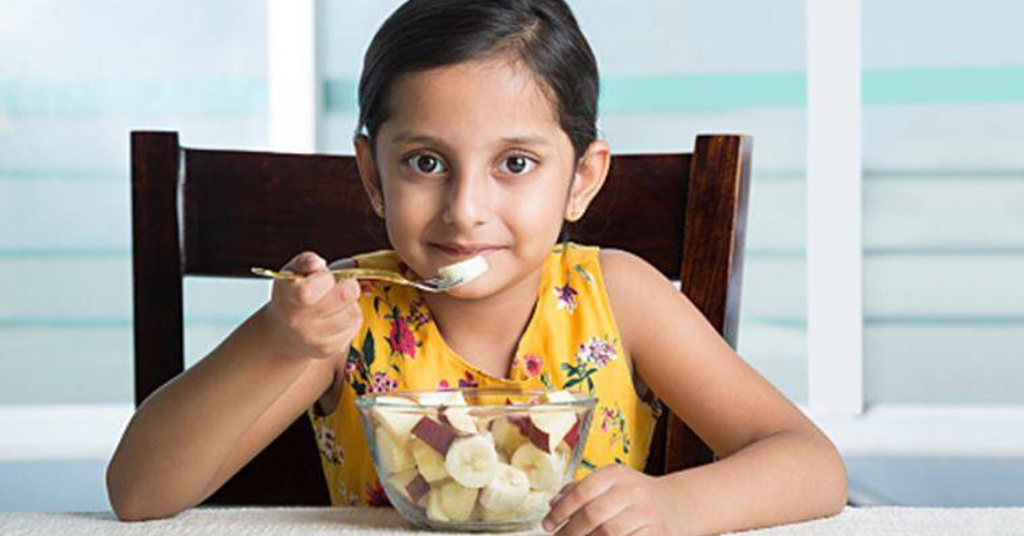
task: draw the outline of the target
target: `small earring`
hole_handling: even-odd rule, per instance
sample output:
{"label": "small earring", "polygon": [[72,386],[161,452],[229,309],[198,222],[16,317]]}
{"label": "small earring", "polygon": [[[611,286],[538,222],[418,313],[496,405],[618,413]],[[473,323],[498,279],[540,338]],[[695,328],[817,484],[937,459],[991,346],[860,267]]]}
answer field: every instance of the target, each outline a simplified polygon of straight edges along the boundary
{"label": "small earring", "polygon": [[372,198],[371,202],[373,209],[379,216],[384,217],[384,209],[383,204],[378,198]]}

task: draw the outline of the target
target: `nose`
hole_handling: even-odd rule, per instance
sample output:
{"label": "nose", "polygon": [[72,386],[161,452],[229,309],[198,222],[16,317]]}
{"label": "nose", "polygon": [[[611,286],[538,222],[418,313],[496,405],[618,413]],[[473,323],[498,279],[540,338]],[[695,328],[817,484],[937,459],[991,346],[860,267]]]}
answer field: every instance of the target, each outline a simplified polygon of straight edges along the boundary
{"label": "nose", "polygon": [[445,223],[452,224],[464,229],[470,229],[482,225],[488,221],[492,213],[492,191],[489,178],[483,173],[476,173],[468,170],[453,173],[447,189],[443,217]]}

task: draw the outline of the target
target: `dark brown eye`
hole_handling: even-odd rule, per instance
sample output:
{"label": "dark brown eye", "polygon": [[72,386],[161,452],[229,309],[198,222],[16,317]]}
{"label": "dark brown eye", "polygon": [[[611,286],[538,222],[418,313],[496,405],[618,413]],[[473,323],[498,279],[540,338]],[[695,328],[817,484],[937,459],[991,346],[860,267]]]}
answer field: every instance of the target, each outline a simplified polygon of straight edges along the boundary
{"label": "dark brown eye", "polygon": [[532,165],[534,164],[533,160],[523,155],[514,155],[505,159],[503,163],[503,169],[510,173],[518,175],[526,172],[532,169]]}
{"label": "dark brown eye", "polygon": [[426,154],[419,154],[409,158],[410,163],[416,171],[426,174],[430,174],[444,171],[444,167],[439,159],[433,156]]}

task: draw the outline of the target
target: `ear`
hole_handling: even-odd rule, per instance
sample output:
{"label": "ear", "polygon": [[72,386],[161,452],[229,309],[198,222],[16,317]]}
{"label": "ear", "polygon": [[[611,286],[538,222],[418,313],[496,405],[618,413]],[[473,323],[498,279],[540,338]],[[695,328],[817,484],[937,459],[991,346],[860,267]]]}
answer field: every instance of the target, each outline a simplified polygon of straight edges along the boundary
{"label": "ear", "polygon": [[606,178],[610,165],[611,160],[610,147],[608,143],[602,140],[595,140],[588,147],[577,163],[565,210],[565,219],[571,222],[575,222],[582,218],[591,202],[600,190]]}
{"label": "ear", "polygon": [[354,143],[356,155],[356,161],[363,186],[366,191],[374,211],[382,220],[385,216],[383,194],[380,187],[380,179],[378,175],[371,143],[367,136],[360,134],[354,138]]}

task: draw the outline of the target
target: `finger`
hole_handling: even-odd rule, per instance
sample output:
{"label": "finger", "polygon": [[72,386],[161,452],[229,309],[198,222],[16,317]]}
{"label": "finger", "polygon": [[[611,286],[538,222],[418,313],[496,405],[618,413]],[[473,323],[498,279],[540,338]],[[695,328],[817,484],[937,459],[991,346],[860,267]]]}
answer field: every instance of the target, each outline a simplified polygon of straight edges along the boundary
{"label": "finger", "polygon": [[331,336],[338,333],[352,331],[359,329],[362,324],[362,312],[359,304],[352,304],[336,312],[329,316],[324,317],[317,330],[320,336]]}
{"label": "finger", "polygon": [[297,274],[304,275],[317,271],[326,269],[326,261],[321,257],[312,251],[304,251],[297,255],[287,262],[281,269],[289,271]]}
{"label": "finger", "polygon": [[624,532],[625,536],[662,536],[663,532],[658,530],[658,527],[652,524],[642,524],[630,532]]}
{"label": "finger", "polygon": [[[317,314],[323,316],[332,316],[337,313],[358,304],[358,300],[361,294],[361,288],[358,282],[353,279],[345,279],[332,284],[331,288],[313,306]],[[317,277],[320,275],[316,273],[313,277]]]}
{"label": "finger", "polygon": [[573,484],[571,489],[564,490],[560,499],[552,506],[551,510],[544,520],[543,525],[546,530],[550,531],[564,523],[581,508],[606,492],[612,487],[613,481],[598,471]]}
{"label": "finger", "polygon": [[335,282],[332,275],[324,268],[305,275],[302,279],[293,281],[286,287],[286,291],[293,297],[296,304],[303,306],[311,306],[315,309],[317,304],[326,297],[335,286]]}
{"label": "finger", "polygon": [[[557,531],[557,536],[583,536],[591,534],[600,530],[612,534],[621,534],[613,531],[615,527],[612,523],[621,524],[629,520],[617,521],[621,513],[628,508],[630,499],[619,494],[608,492],[592,500],[574,512],[562,528]],[[626,528],[632,530],[631,526]]]}

